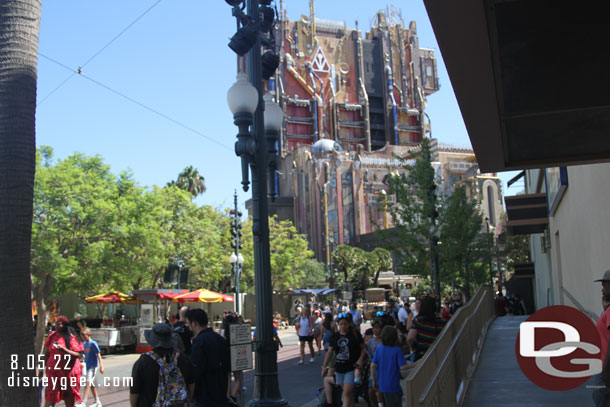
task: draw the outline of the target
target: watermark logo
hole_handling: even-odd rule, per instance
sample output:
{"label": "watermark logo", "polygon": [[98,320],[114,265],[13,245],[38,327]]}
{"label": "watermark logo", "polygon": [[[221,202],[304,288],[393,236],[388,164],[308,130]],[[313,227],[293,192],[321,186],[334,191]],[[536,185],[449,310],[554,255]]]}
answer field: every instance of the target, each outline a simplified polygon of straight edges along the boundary
{"label": "watermark logo", "polygon": [[583,384],[593,375],[602,372],[602,363],[600,349],[600,339],[596,327],[588,316],[574,308],[566,306],[552,306],[541,309],[530,316],[525,322],[521,323],[515,346],[516,356],[521,369],[526,376],[535,384],[547,390],[562,391],[570,390]]}

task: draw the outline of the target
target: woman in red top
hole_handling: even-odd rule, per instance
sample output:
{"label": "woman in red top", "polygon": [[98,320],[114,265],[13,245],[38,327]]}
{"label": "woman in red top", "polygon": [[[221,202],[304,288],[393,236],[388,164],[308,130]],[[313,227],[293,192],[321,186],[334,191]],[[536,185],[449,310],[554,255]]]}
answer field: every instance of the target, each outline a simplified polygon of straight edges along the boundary
{"label": "woman in red top", "polygon": [[73,407],[75,402],[81,402],[80,389],[81,366],[80,362],[80,358],[84,350],[83,344],[69,325],[69,320],[64,316],[59,316],[56,320],[57,327],[55,331],[50,334],[44,344],[45,350],[46,375],[48,379],[48,385],[45,391],[45,407],[53,406],[64,399],[66,407]]}

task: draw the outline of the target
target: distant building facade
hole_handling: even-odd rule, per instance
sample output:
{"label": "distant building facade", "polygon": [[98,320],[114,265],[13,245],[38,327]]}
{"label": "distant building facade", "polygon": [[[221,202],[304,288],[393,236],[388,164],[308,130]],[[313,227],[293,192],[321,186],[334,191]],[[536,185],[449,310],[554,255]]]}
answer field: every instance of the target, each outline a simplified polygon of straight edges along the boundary
{"label": "distant building facade", "polygon": [[[421,141],[431,130],[425,114],[426,97],[439,89],[436,61],[433,51],[419,47],[415,21],[406,28],[396,9],[377,13],[373,27],[364,35],[356,28],[348,28],[345,23],[318,19],[311,0],[311,13],[297,21],[282,20],[276,38],[281,57],[280,67],[272,86],[285,115],[280,140],[275,184],[278,195],[269,205],[271,215],[292,220],[300,233],[306,234],[310,245],[319,260],[328,264],[333,250],[338,244],[357,245],[369,249],[377,245],[372,232],[393,227],[388,207],[392,202],[387,181],[389,172],[404,172],[400,157],[408,157],[411,151],[419,148]],[[484,213],[498,223],[502,207],[500,181],[493,173],[485,177],[478,173],[473,150],[438,144],[434,138],[431,142],[434,165],[444,193],[450,194],[455,184],[464,181],[467,172],[472,179],[468,185]],[[490,185],[494,193],[484,193],[483,189]],[[490,208],[487,202],[489,196],[493,200]]]}

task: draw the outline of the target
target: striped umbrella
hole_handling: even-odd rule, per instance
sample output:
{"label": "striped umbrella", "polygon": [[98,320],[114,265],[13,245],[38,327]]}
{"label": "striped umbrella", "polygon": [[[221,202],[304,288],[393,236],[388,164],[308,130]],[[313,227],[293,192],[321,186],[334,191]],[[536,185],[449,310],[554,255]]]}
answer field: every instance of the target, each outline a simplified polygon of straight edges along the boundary
{"label": "striped umbrella", "polygon": [[205,303],[233,302],[234,298],[228,295],[215,292],[205,289],[201,289],[175,296],[172,300],[172,302],[179,303],[198,303],[196,302]]}

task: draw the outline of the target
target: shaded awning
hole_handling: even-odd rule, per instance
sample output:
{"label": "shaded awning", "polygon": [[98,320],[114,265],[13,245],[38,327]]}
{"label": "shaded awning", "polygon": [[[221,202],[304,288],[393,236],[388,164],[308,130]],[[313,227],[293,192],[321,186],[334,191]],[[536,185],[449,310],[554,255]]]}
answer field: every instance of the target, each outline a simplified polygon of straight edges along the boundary
{"label": "shaded awning", "polygon": [[292,289],[289,291],[295,294],[307,294],[322,295],[326,295],[334,292],[338,290],[333,288],[334,289]]}
{"label": "shaded awning", "polygon": [[534,263],[530,262],[530,263],[513,264],[514,271],[514,274],[512,278],[534,278],[535,276],[535,267]]}
{"label": "shaded awning", "polygon": [[178,295],[183,294],[189,291],[185,289],[142,289],[140,290],[134,290],[133,293],[134,296],[155,297],[159,299],[171,299]]}
{"label": "shaded awning", "polygon": [[549,222],[547,200],[545,192],[538,194],[527,194],[505,197],[505,203],[508,220],[507,225],[508,232],[514,235],[543,233],[548,226]]}
{"label": "shaded awning", "polygon": [[604,80],[610,70],[610,53],[604,52],[610,39],[610,25],[607,21],[607,3],[596,0],[569,1],[543,0],[463,0],[459,1],[424,0],[427,11],[481,171],[490,172],[610,161],[610,81]]}

